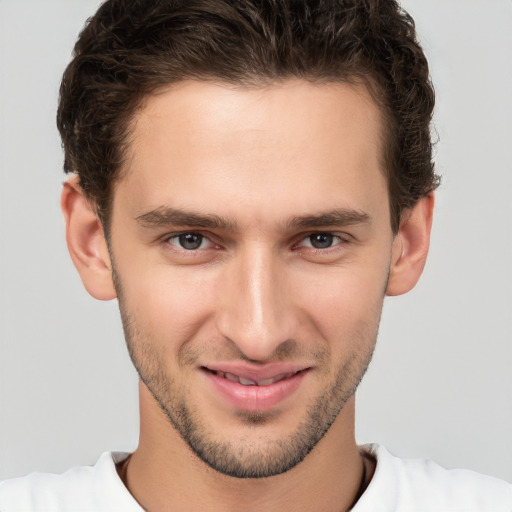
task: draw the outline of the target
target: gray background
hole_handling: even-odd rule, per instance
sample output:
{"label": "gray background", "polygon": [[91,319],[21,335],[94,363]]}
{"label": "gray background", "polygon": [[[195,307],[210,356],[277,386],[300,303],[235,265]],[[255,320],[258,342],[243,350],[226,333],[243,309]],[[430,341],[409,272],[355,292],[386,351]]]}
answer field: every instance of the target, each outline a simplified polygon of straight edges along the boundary
{"label": "gray background", "polygon": [[[437,90],[436,126],[441,140],[437,147],[437,164],[445,179],[438,195],[430,258],[420,285],[407,296],[387,299],[378,347],[373,364],[359,391],[357,429],[359,442],[379,441],[400,457],[428,456],[447,466],[467,467],[512,481],[512,264],[512,69],[512,2],[508,0],[409,0],[403,3],[415,18],[431,67]],[[67,254],[58,202],[62,180],[60,143],[54,121],[59,80],[76,37],[85,19],[95,11],[99,0],[0,0],[0,479],[34,471],[62,471],[73,465],[93,463],[103,450],[130,450],[136,446],[138,433],[137,380],[126,353],[116,304],[96,302],[86,294]]]}

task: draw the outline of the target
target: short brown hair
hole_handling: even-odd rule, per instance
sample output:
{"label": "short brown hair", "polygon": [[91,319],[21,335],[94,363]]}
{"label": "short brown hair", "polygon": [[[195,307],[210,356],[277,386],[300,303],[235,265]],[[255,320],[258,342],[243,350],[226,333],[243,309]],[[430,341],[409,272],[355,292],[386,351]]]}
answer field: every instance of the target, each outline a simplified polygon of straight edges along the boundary
{"label": "short brown hair", "polygon": [[77,172],[81,187],[94,205],[107,231],[114,183],[126,155],[130,122],[145,96],[163,87],[185,79],[216,80],[241,85],[257,86],[292,78],[328,83],[364,80],[384,113],[385,160],[393,231],[397,232],[402,211],[436,188],[439,180],[434,171],[430,126],[434,103],[434,92],[430,81],[427,61],[416,39],[414,20],[392,0],[107,0],[87,23],[75,45],[73,58],[63,75],[57,121],[65,153],[64,172]]}

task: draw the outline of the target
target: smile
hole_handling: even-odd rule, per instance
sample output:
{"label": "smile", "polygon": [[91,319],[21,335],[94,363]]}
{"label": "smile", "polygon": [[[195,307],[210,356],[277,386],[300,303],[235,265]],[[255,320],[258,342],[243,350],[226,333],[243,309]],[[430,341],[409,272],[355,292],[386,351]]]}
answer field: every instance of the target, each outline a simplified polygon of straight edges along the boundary
{"label": "smile", "polygon": [[278,375],[274,377],[258,380],[249,379],[236,375],[232,373],[219,371],[215,371],[214,373],[219,376],[233,382],[241,384],[245,386],[268,386],[275,383],[292,377],[299,372],[291,372],[284,374]]}
{"label": "smile", "polygon": [[260,412],[269,411],[285,403],[293,398],[299,390],[302,382],[312,368],[301,366],[276,364],[256,368],[240,364],[205,365],[201,368],[209,383],[212,391],[220,400],[239,410],[254,412]]}

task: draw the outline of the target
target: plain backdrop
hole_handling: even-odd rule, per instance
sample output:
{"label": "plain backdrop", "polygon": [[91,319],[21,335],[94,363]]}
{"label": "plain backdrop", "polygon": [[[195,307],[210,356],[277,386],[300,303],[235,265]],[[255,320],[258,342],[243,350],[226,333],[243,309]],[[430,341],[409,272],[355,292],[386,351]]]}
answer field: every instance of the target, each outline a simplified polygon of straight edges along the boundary
{"label": "plain backdrop", "polygon": [[[357,436],[360,442],[379,441],[400,457],[429,457],[448,467],[467,467],[512,481],[512,85],[512,2],[508,0],[409,0],[403,3],[416,20],[437,90],[436,124],[439,140],[436,152],[437,169],[445,176],[438,195],[430,258],[419,286],[408,295],[386,300],[376,356],[358,394]],[[60,78],[82,24],[99,6],[98,0],[0,0],[0,479],[37,471],[61,472],[73,465],[92,464],[104,450],[134,450],[138,435],[137,379],[126,352],[116,303],[98,303],[87,295],[68,257],[58,202],[62,180],[62,154],[54,119]]]}

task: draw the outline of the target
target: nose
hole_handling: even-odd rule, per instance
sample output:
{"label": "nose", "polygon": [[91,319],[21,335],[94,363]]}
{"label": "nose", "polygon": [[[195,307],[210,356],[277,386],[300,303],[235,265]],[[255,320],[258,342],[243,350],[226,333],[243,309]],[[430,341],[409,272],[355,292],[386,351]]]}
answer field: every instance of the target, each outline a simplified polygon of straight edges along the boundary
{"label": "nose", "polygon": [[217,312],[218,327],[222,335],[231,340],[248,359],[255,361],[263,361],[271,359],[276,350],[282,343],[295,339],[297,319],[294,317],[293,292],[287,284],[287,274],[284,263],[267,248],[248,248],[236,257],[226,266],[219,292],[219,302]]}

